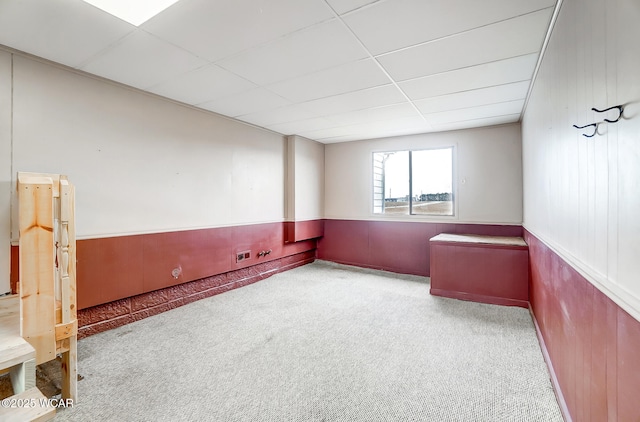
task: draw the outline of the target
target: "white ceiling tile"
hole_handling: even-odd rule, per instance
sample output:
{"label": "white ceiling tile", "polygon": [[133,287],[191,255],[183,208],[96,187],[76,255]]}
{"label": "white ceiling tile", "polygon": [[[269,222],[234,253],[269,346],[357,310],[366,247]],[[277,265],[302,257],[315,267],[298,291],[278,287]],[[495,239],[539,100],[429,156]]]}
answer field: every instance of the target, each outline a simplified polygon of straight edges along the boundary
{"label": "white ceiling tile", "polygon": [[486,105],[429,114],[425,114],[425,117],[430,124],[434,125],[441,125],[447,123],[494,117],[517,114],[521,113],[524,104],[524,100],[518,100],[506,102]]}
{"label": "white ceiling tile", "polygon": [[344,135],[318,139],[316,141],[326,144],[367,140],[385,138],[421,133],[426,133],[426,131],[419,128],[417,132],[411,129],[398,129],[396,130],[374,130],[362,132],[351,135]]}
{"label": "white ceiling tile", "polygon": [[325,118],[312,118],[299,121],[266,126],[267,128],[276,132],[288,135],[298,134],[302,131],[311,131],[327,129],[336,126],[336,124],[330,120]]}
{"label": "white ceiling tile", "polygon": [[324,144],[338,143],[343,142],[348,142],[357,140],[361,140],[364,139],[357,136],[359,135],[339,135],[341,136],[337,136],[322,138],[308,138]]}
{"label": "white ceiling tile", "polygon": [[373,55],[375,55],[414,45],[518,16],[555,5],[556,0],[429,0],[396,0],[394,1],[382,1],[349,14],[343,18]]}
{"label": "white ceiling tile", "polygon": [[108,46],[137,29],[133,26],[82,1],[1,0],[0,5],[0,43],[25,52],[72,67],[76,67]]}
{"label": "white ceiling tile", "polygon": [[325,138],[313,139],[319,142],[325,144],[339,143],[344,142],[349,142],[361,140],[370,139],[364,134],[358,134],[350,135],[346,135],[334,136]]}
{"label": "white ceiling tile", "polygon": [[94,58],[82,66],[82,70],[116,81],[139,88],[144,89],[175,76],[203,66],[206,62],[183,50],[141,30],[139,30]]}
{"label": "white ceiling tile", "polygon": [[356,139],[365,139],[375,137],[375,133],[395,133],[420,128],[420,131],[427,131],[432,127],[420,117],[401,117],[388,120],[354,124],[321,130],[298,133],[300,135],[314,140],[331,138],[339,136],[348,135]]}
{"label": "white ceiling tile", "polygon": [[268,84],[308,74],[345,63],[368,57],[368,53],[354,38],[341,22],[335,19],[301,30],[278,39],[270,43],[244,52],[216,63],[224,68],[258,84]]}
{"label": "white ceiling tile", "polygon": [[528,80],[532,78],[533,72],[537,61],[538,53],[526,55],[466,68],[410,80],[399,83],[399,87],[413,100],[497,85]]}
{"label": "white ceiling tile", "polygon": [[364,59],[311,74],[270,85],[268,89],[294,102],[301,102],[335,95],[388,84],[390,80],[372,59]]}
{"label": "white ceiling tile", "polygon": [[209,60],[214,61],[275,39],[289,33],[332,18],[334,15],[323,1],[313,0],[200,0],[181,0],[169,9],[146,22],[142,28],[170,42]]}
{"label": "white ceiling tile", "polygon": [[447,131],[465,129],[479,127],[489,126],[519,122],[520,114],[505,115],[501,116],[478,119],[448,123],[436,125],[433,126],[433,130],[438,131]]}
{"label": "white ceiling tile", "polygon": [[291,104],[291,102],[263,88],[252,89],[252,90],[216,100],[204,103],[198,105],[198,107],[219,113],[228,116],[235,117],[258,112]]}
{"label": "white ceiling tile", "polygon": [[549,8],[505,21],[395,52],[378,57],[379,61],[396,81],[400,81],[481,64],[536,52],[540,50],[553,9]]}
{"label": "white ceiling tile", "polygon": [[387,105],[395,104],[406,101],[405,97],[395,85],[391,84],[381,86],[355,91],[310,101],[304,103],[305,108],[320,115],[326,115],[346,112],[359,110]]}
{"label": "white ceiling tile", "polygon": [[238,119],[247,122],[263,127],[272,126],[283,123],[293,122],[317,117],[315,114],[310,112],[299,105],[294,104],[277,108],[245,115],[237,116]]}
{"label": "white ceiling tile", "polygon": [[421,133],[430,132],[433,130],[432,126],[428,123],[421,121],[415,120],[417,121],[408,121],[401,125],[397,125],[394,127],[388,127],[368,134],[367,138],[382,137],[397,136],[410,134],[417,133]]}
{"label": "white ceiling tile", "polygon": [[[267,0],[182,0],[148,21],[138,29],[79,0],[0,0],[0,44],[171,98],[282,133],[300,135],[325,142],[348,141],[506,123],[518,120],[556,0]],[[373,53],[377,60],[370,59],[362,43]],[[349,28],[336,19],[338,13]],[[406,101],[408,96],[416,107]]]}
{"label": "white ceiling tile", "polygon": [[370,4],[378,2],[384,0],[327,0],[327,2],[337,13],[341,15],[354,10]]}
{"label": "white ceiling tile", "polygon": [[417,124],[412,125],[407,123],[397,125],[394,127],[385,128],[363,129],[362,131],[355,134],[346,134],[324,138],[316,139],[318,141],[326,144],[330,143],[345,142],[372,139],[384,138],[422,133],[432,132],[433,130],[430,126]]}
{"label": "white ceiling tile", "polygon": [[411,104],[407,102],[386,106],[373,108],[338,114],[329,115],[328,118],[342,126],[364,123],[373,123],[381,121],[407,117],[412,117],[419,116],[419,114]]}
{"label": "white ceiling tile", "polygon": [[332,128],[311,130],[306,130],[298,132],[297,134],[306,138],[314,140],[331,138],[346,135],[355,135],[355,132],[350,132],[347,128],[343,127],[336,127]]}
{"label": "white ceiling tile", "polygon": [[422,113],[431,113],[490,104],[518,100],[526,98],[527,93],[530,81],[523,81],[514,83],[466,91],[414,101],[414,103]]}
{"label": "white ceiling tile", "polygon": [[256,86],[250,82],[214,65],[208,65],[190,72],[174,77],[150,88],[148,91],[194,105],[250,90]]}

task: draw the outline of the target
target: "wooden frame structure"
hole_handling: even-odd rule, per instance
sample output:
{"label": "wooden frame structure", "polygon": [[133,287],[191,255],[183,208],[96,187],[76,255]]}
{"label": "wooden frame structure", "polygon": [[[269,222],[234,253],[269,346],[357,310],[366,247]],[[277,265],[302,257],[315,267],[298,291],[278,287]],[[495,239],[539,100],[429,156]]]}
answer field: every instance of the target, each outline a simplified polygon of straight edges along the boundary
{"label": "wooden frame structure", "polygon": [[55,359],[59,353],[62,358],[62,398],[77,400],[77,315],[76,282],[75,211],[75,191],[65,175],[19,172],[18,178],[19,222],[19,275],[18,291],[20,298],[20,334],[36,351],[36,365]]}

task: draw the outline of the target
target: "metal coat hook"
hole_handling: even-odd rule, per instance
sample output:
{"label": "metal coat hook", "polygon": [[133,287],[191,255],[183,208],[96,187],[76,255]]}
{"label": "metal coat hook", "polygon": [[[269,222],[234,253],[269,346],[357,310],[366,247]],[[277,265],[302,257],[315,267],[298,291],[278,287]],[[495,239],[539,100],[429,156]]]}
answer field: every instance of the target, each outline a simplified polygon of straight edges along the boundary
{"label": "metal coat hook", "polygon": [[[613,109],[618,109],[619,113],[618,117],[614,120],[606,119],[605,117],[604,122],[611,123],[617,123],[623,116],[624,109],[624,105],[617,105],[601,110],[594,107],[590,110],[600,113],[606,112]],[[591,135],[583,134],[584,138],[585,137],[591,138],[597,134],[598,126],[601,122],[589,124],[582,126],[578,126],[574,124],[573,127],[579,129],[583,129],[592,126],[594,127],[594,131]]]}
{"label": "metal coat hook", "polygon": [[606,112],[613,109],[618,109],[619,113],[619,116],[614,120],[604,119],[605,122],[611,123],[615,123],[619,121],[622,117],[624,109],[624,105],[616,105],[618,106],[613,106],[603,110],[600,110],[594,107],[590,110],[600,113]]}
{"label": "metal coat hook", "polygon": [[591,135],[583,134],[584,137],[589,137],[587,138],[593,137],[596,135],[599,123],[593,123],[583,126],[578,126],[574,124],[573,127],[579,129],[583,129],[592,126],[594,127],[594,131]]}

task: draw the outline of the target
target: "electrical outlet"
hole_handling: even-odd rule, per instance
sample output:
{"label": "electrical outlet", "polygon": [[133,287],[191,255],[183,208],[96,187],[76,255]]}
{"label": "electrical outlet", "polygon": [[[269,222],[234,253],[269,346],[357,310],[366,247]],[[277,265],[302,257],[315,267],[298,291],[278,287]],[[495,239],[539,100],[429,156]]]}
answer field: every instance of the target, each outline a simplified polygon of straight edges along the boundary
{"label": "electrical outlet", "polygon": [[244,251],[236,253],[236,262],[238,262],[246,260],[251,258],[251,251]]}

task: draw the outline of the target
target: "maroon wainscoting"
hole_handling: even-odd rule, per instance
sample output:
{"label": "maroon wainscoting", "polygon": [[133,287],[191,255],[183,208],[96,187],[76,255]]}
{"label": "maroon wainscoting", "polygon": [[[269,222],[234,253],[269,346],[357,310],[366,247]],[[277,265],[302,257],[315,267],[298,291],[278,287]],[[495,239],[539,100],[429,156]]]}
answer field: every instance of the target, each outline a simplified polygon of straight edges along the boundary
{"label": "maroon wainscoting", "polygon": [[318,240],[318,258],[345,264],[409,274],[430,276],[430,252],[429,239],[441,233],[507,236],[522,236],[522,226],[471,224],[412,222],[391,222],[356,220],[324,220],[324,237]]}
{"label": "maroon wainscoting", "polygon": [[107,238],[80,240],[76,242],[77,276],[76,287],[79,309],[139,294],[144,292],[143,235],[138,236],[123,236]]}
{"label": "maroon wainscoting", "polygon": [[551,370],[555,389],[567,420],[620,421],[640,421],[640,406],[638,399],[640,392],[640,323],[592,285],[566,262],[532,234],[525,230],[524,237],[529,246],[530,262],[530,303],[546,358]]}
{"label": "maroon wainscoting", "polygon": [[[317,243],[312,240],[285,245],[283,235],[283,222],[262,224],[127,236],[79,241],[77,248],[77,282],[78,304],[81,309],[219,274],[244,268],[315,249]],[[237,262],[235,258],[238,252],[250,251],[250,258]],[[258,252],[271,251],[268,255],[258,257]],[[115,281],[119,276],[127,279]],[[173,272],[179,270],[176,279]]]}
{"label": "maroon wainscoting", "polygon": [[[309,251],[315,251],[317,240],[308,240],[292,243],[285,243],[283,222],[251,225],[103,238],[77,240],[77,284],[78,308],[82,309],[99,305],[208,277],[253,266]],[[12,247],[12,261],[11,278],[14,291],[18,276],[18,247]],[[251,257],[236,263],[236,253],[250,251]],[[269,251],[268,255],[258,256],[259,252]],[[173,269],[179,269],[177,279],[173,273]]]}
{"label": "maroon wainscoting", "polygon": [[78,336],[81,338],[124,325],[208,297],[256,282],[277,273],[310,263],[315,260],[315,249],[279,258],[239,269],[153,291],[80,310],[78,314],[79,326]]}
{"label": "maroon wainscoting", "polygon": [[310,220],[306,221],[285,222],[285,238],[287,242],[295,242],[322,237],[324,234],[324,220]]}

